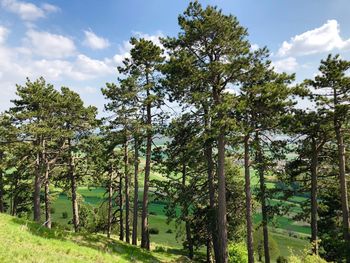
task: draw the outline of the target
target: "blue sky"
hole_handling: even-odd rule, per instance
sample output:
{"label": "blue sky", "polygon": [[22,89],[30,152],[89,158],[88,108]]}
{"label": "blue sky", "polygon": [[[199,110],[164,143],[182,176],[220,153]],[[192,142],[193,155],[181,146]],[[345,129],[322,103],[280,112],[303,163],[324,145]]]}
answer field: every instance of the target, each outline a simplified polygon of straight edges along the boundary
{"label": "blue sky", "polygon": [[[158,36],[176,35],[178,31],[177,18],[186,8],[190,1],[178,0],[131,0],[127,1],[117,0],[66,0],[48,1],[26,0],[0,0],[0,110],[6,109],[15,95],[15,83],[22,84],[27,76],[33,79],[43,76],[57,87],[67,86],[80,93],[86,103],[95,105],[102,111],[104,101],[99,89],[108,81],[115,81],[117,77],[116,68],[128,54],[130,47],[128,41],[131,36],[144,37],[158,42]],[[346,0],[263,0],[219,0],[215,1],[199,1],[204,5],[216,5],[226,13],[231,13],[237,17],[242,25],[248,28],[249,38],[253,46],[267,46],[272,53],[271,58],[277,71],[296,72],[299,81],[305,78],[311,78],[316,74],[319,61],[329,53],[340,53],[345,59],[350,59],[350,18],[349,14],[350,2]]]}

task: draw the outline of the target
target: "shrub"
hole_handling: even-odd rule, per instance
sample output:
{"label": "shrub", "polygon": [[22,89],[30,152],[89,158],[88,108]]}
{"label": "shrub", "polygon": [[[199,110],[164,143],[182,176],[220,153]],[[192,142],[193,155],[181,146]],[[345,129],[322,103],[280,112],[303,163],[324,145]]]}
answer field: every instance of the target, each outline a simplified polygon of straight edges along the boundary
{"label": "shrub", "polygon": [[50,209],[50,213],[53,214],[55,213],[55,208],[53,207]]}
{"label": "shrub", "polygon": [[288,263],[288,262],[287,258],[283,257],[284,256],[279,256],[276,261],[278,263]]}
{"label": "shrub", "polygon": [[173,233],[172,229],[168,229],[166,232],[166,233],[171,234]]}
{"label": "shrub", "polygon": [[228,262],[233,263],[244,263],[248,262],[248,257],[246,245],[243,243],[230,243],[228,247],[228,253],[229,255]]}
{"label": "shrub", "polygon": [[150,215],[157,215],[157,213],[153,211],[149,212]]}
{"label": "shrub", "polygon": [[154,251],[157,252],[166,252],[166,249],[162,246],[156,246]]}
{"label": "shrub", "polygon": [[291,253],[292,254],[288,257],[287,262],[290,263],[327,263],[327,261],[326,261],[319,256],[314,254],[312,255],[309,254],[309,250],[305,249],[301,255],[295,255],[292,250]]}
{"label": "shrub", "polygon": [[68,217],[68,213],[66,212],[62,212],[62,217],[63,219],[67,219]]}
{"label": "shrub", "polygon": [[159,229],[157,228],[150,228],[149,231],[149,233],[154,235],[159,234]]}

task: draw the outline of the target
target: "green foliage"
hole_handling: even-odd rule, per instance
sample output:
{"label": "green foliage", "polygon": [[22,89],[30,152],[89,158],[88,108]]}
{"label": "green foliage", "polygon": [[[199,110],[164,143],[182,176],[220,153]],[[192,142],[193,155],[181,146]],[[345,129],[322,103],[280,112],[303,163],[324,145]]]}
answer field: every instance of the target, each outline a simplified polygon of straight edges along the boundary
{"label": "green foliage", "polygon": [[62,217],[63,219],[67,219],[68,217],[68,213],[66,212],[62,212]]}
{"label": "green foliage", "polygon": [[149,228],[149,233],[153,235],[158,235],[159,233],[159,229],[154,227],[153,228]]}
{"label": "green foliage", "polygon": [[228,262],[231,263],[244,263],[248,262],[248,255],[246,245],[243,243],[230,243],[228,247],[228,255],[229,253]]}
{"label": "green foliage", "polygon": [[326,263],[328,262],[320,257],[320,256],[313,254],[311,256],[308,250],[304,250],[302,254],[298,255],[297,256],[292,253],[294,252],[291,252],[291,255],[287,258],[287,262],[290,263]]}

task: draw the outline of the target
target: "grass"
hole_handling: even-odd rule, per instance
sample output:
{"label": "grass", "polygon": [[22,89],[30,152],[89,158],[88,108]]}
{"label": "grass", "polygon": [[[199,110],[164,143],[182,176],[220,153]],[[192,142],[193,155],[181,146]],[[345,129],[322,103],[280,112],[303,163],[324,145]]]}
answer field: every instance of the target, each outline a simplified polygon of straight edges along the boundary
{"label": "grass", "polygon": [[27,262],[87,262],[121,262],[185,262],[187,261],[178,254],[163,252],[150,252],[101,235],[88,235],[81,234],[79,235],[59,229],[49,230],[38,224],[4,214],[0,214],[0,262],[4,263]]}

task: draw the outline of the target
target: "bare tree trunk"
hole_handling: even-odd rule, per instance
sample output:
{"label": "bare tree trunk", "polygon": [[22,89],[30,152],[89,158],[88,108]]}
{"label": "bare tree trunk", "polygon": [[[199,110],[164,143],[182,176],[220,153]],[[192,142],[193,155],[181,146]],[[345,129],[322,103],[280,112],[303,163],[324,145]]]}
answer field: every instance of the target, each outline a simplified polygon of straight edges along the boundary
{"label": "bare tree trunk", "polygon": [[[215,198],[214,178],[213,171],[214,173],[213,155],[212,144],[211,139],[207,139],[204,146],[205,147],[204,151],[207,164],[207,176],[209,192],[210,220],[209,218],[208,232],[210,233],[213,245],[209,247],[214,249],[214,255],[218,255],[217,229],[216,215]],[[209,113],[207,107],[203,104],[204,112],[204,117],[206,135],[210,133],[210,120]]]}
{"label": "bare tree trunk", "polygon": [[129,163],[128,150],[128,140],[127,135],[125,139],[124,152],[124,162],[125,168],[124,166],[125,186],[125,207],[126,211],[125,216],[125,226],[126,242],[129,243],[130,243],[130,234],[129,221],[130,223],[129,216],[130,209],[129,184],[129,174],[128,167]]}
{"label": "bare tree trunk", "polygon": [[206,261],[207,263],[211,263],[213,262],[212,255],[212,243],[210,238],[208,238],[206,244]]}
{"label": "bare tree trunk", "polygon": [[108,216],[107,233],[107,237],[110,238],[112,227],[112,207],[113,189],[113,170],[112,168],[109,174],[108,191]]}
{"label": "bare tree trunk", "polygon": [[138,217],[138,173],[139,167],[138,146],[138,140],[137,136],[135,136],[134,141],[135,154],[134,159],[135,157],[134,164],[134,198],[133,217],[133,224],[132,239],[132,243],[133,245],[137,245],[137,237]]}
{"label": "bare tree trunk", "polygon": [[[142,216],[142,224],[141,247],[149,250],[150,248],[149,232],[148,223],[148,200],[149,184],[151,157],[152,132],[152,124],[151,105],[149,102],[147,105],[147,131],[146,154],[146,161],[145,168],[144,187],[143,197]],[[147,97],[151,96],[150,95],[149,91],[147,89]]]}
{"label": "bare tree trunk", "polygon": [[[339,104],[338,99],[338,95],[336,90],[334,87],[333,92],[333,96],[335,109],[334,116],[334,128],[336,136],[338,152],[339,177],[340,188],[342,209],[342,215],[343,223],[342,221],[343,229],[343,236],[346,243],[349,252],[350,250],[350,233],[349,208],[347,188],[346,175],[346,167],[345,152],[344,137],[342,131],[342,125],[338,115],[339,115],[337,108]],[[346,254],[346,261],[350,263],[350,254],[348,251]]]}
{"label": "bare tree trunk", "polygon": [[257,156],[256,155],[257,160],[259,179],[260,185],[260,189],[262,212],[262,219],[263,235],[264,251],[265,263],[270,263],[269,241],[268,230],[268,214],[266,202],[266,187],[264,173],[264,168],[262,151],[259,136],[257,131],[256,136]]}
{"label": "bare tree trunk", "polygon": [[51,229],[52,222],[51,217],[51,206],[50,201],[49,182],[49,173],[50,167],[48,163],[46,162],[45,180],[45,221],[45,226],[50,229]]}
{"label": "bare tree trunk", "polygon": [[318,254],[318,227],[317,223],[318,215],[318,205],[317,198],[318,184],[317,180],[318,174],[318,153],[317,144],[315,140],[313,138],[312,143],[312,147],[311,168],[311,234],[312,250],[314,254]]}
{"label": "bare tree trunk", "polygon": [[119,175],[119,206],[120,210],[119,219],[120,230],[119,234],[119,238],[122,242],[124,239],[124,230],[123,213],[123,176],[121,172]]}
{"label": "bare tree trunk", "polygon": [[224,168],[225,154],[225,141],[224,134],[220,132],[218,140],[218,217],[218,245],[219,249],[218,262],[226,263],[228,261],[227,242],[227,229],[226,206],[226,188]]}
{"label": "bare tree trunk", "polygon": [[18,176],[16,173],[15,177],[15,181],[14,186],[12,193],[13,193],[13,197],[11,201],[12,202],[11,205],[11,214],[12,216],[16,216],[17,212],[18,198],[18,194],[17,190],[18,184]]}
{"label": "bare tree trunk", "polygon": [[252,204],[251,200],[252,198],[251,194],[250,181],[250,166],[249,145],[249,135],[246,135],[244,139],[244,155],[245,177],[245,181],[246,213],[246,217],[247,237],[248,263],[253,263],[254,261],[253,237],[253,233],[252,212]]}
{"label": "bare tree trunk", "polygon": [[[191,235],[191,230],[190,223],[188,217],[189,213],[188,208],[189,204],[184,204],[182,209],[183,215],[185,221],[186,235],[187,247],[189,251],[189,258],[192,259],[193,259],[194,253],[192,236]],[[185,163],[183,163],[182,168],[182,186],[184,191],[186,191],[186,167]]]}
{"label": "bare tree trunk", "polygon": [[[349,212],[349,206],[347,192],[346,172],[345,169],[346,164],[345,157],[345,148],[343,135],[341,129],[340,125],[336,120],[335,129],[338,149],[339,171],[339,175],[341,198],[342,207],[343,229],[343,235],[345,240],[348,244],[349,248],[350,246],[350,236],[349,229],[350,231]],[[348,259],[350,263],[350,258],[348,258]]]}
{"label": "bare tree trunk", "polygon": [[[40,207],[41,203],[40,197],[41,185],[41,161],[40,154],[38,151],[36,158],[35,172],[34,187],[33,200],[34,220],[36,222],[40,222],[41,218],[41,211]],[[38,145],[40,145],[40,140],[38,140]]]}
{"label": "bare tree trunk", "polygon": [[[227,239],[227,228],[226,205],[226,193],[225,170],[224,171],[225,163],[225,135],[224,131],[220,127],[220,131],[217,139],[218,141],[218,164],[217,168],[218,186],[218,200],[217,223],[217,229],[218,255],[215,256],[217,262],[224,263],[228,262]],[[219,94],[217,89],[213,89],[213,98],[216,106],[220,106],[221,102],[220,94]],[[217,114],[218,119],[222,119],[224,117],[220,111],[218,115]]]}
{"label": "bare tree trunk", "polygon": [[74,231],[77,232],[79,231],[79,212],[77,196],[77,186],[76,179],[74,171],[74,159],[73,154],[71,150],[72,145],[71,144],[71,139],[68,139],[68,143],[70,151],[69,162],[69,176],[71,183],[71,196],[73,217],[73,221]]}
{"label": "bare tree trunk", "polygon": [[0,170],[0,213],[4,213],[5,212],[4,203],[4,192],[3,177],[3,172],[4,171]]}

